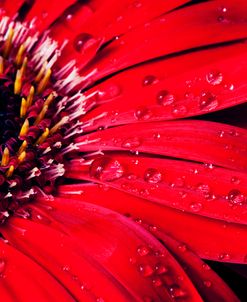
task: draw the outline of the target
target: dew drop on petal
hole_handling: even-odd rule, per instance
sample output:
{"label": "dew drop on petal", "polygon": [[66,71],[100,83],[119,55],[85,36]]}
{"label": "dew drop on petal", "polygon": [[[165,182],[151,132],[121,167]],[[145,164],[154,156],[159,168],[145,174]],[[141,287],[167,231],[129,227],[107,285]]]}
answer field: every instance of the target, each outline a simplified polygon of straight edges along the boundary
{"label": "dew drop on petal", "polygon": [[135,118],[138,120],[146,120],[150,119],[150,118],[152,115],[151,111],[148,108],[144,107],[141,107],[137,108],[134,114]]}
{"label": "dew drop on petal", "polygon": [[95,40],[91,34],[86,33],[82,33],[78,35],[77,35],[75,39],[74,40],[74,47],[77,52],[83,52],[88,46],[89,48],[91,44],[95,42]]}
{"label": "dew drop on petal", "polygon": [[237,177],[233,176],[231,179],[231,182],[234,184],[239,184],[240,183],[240,179]]}
{"label": "dew drop on petal", "polygon": [[141,265],[139,266],[139,270],[144,277],[148,277],[154,274],[154,269],[148,264],[143,264],[145,265]]}
{"label": "dew drop on petal", "polygon": [[224,261],[230,260],[231,258],[230,254],[226,253],[221,253],[218,257],[219,260]]}
{"label": "dew drop on petal", "polygon": [[172,298],[176,299],[178,298],[182,298],[186,296],[187,295],[186,292],[177,285],[176,284],[171,286],[170,285],[169,290],[170,294]]}
{"label": "dew drop on petal", "polygon": [[155,266],[155,270],[158,275],[161,275],[167,273],[168,271],[167,267],[166,267],[162,264],[158,264]]}
{"label": "dew drop on petal", "polygon": [[148,86],[153,84],[157,82],[157,78],[155,76],[151,75],[148,75],[144,77],[143,82],[142,81],[143,86]]}
{"label": "dew drop on petal", "polygon": [[223,76],[221,72],[217,71],[213,71],[209,72],[206,76],[206,81],[210,84],[214,86],[217,85],[221,84],[223,80]]}
{"label": "dew drop on petal", "polygon": [[235,189],[232,190],[228,193],[227,198],[228,199],[230,203],[235,204],[241,205],[246,202],[246,198],[239,190]]}
{"label": "dew drop on petal", "polygon": [[142,245],[137,248],[137,253],[141,256],[145,256],[149,254],[150,252],[150,248],[144,245]]}
{"label": "dew drop on petal", "polygon": [[157,169],[151,168],[150,168],[146,170],[144,176],[144,180],[149,183],[154,183],[154,184],[158,183],[162,181],[162,176],[161,171],[160,173]]}
{"label": "dew drop on petal", "polygon": [[140,139],[136,137],[131,137],[133,138],[129,138],[125,140],[124,140],[121,146],[124,148],[132,149],[135,148],[139,147],[141,145],[141,141]]}
{"label": "dew drop on petal", "polygon": [[178,250],[183,253],[187,251],[187,246],[185,244],[181,244],[178,246]]}
{"label": "dew drop on petal", "polygon": [[174,103],[175,99],[174,95],[170,93],[166,90],[163,90],[159,92],[157,96],[157,103],[160,105],[165,106],[170,105]]}
{"label": "dew drop on petal", "polygon": [[200,110],[204,110],[209,111],[214,110],[218,105],[218,101],[215,95],[208,91],[204,92],[202,92],[200,96],[200,100],[199,105]]}
{"label": "dew drop on petal", "polygon": [[202,208],[202,204],[198,202],[194,202],[189,205],[191,206],[189,206],[191,211],[197,213],[195,212],[199,212]]}
{"label": "dew drop on petal", "polygon": [[0,274],[2,274],[4,272],[6,264],[5,260],[0,258]]}
{"label": "dew drop on petal", "polygon": [[122,177],[124,173],[124,169],[122,165],[121,165],[119,161],[107,156],[103,156],[98,158],[93,161],[90,167],[90,176],[100,180],[103,181],[112,181],[118,179]]}
{"label": "dew drop on petal", "polygon": [[163,282],[162,281],[159,277],[155,277],[152,281],[152,282],[155,287],[158,287],[162,286]]}
{"label": "dew drop on petal", "polygon": [[206,281],[203,281],[203,283],[207,288],[208,286],[208,288],[212,286],[212,282],[208,280],[204,280]]}
{"label": "dew drop on petal", "polygon": [[186,115],[187,111],[188,111],[186,106],[182,105],[177,105],[173,108],[172,113],[175,117],[178,117]]}

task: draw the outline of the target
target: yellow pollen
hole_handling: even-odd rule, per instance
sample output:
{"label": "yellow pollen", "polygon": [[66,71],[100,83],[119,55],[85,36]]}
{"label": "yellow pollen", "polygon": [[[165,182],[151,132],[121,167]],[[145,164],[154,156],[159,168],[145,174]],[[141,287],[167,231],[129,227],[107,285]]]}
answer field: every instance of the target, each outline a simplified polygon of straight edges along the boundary
{"label": "yellow pollen", "polygon": [[45,72],[47,64],[47,62],[45,62],[42,66],[39,72],[35,78],[36,79],[34,80],[37,84],[41,79],[42,77]]}
{"label": "yellow pollen", "polygon": [[35,91],[34,86],[31,86],[29,93],[27,97],[27,107],[29,108],[32,104]]}
{"label": "yellow pollen", "polygon": [[20,94],[22,86],[22,75],[21,70],[17,70],[16,77],[14,84],[14,93],[16,94]]}
{"label": "yellow pollen", "polygon": [[15,61],[16,65],[19,66],[22,64],[23,55],[25,50],[25,48],[23,44],[20,45],[22,46],[20,46],[16,56]]}
{"label": "yellow pollen", "polygon": [[1,55],[0,57],[0,75],[2,75],[4,71],[4,59]]}
{"label": "yellow pollen", "polygon": [[44,105],[41,111],[34,122],[34,125],[38,125],[40,122],[41,121],[42,121],[48,109],[48,108],[47,104],[45,107]]}
{"label": "yellow pollen", "polygon": [[4,58],[7,58],[9,55],[11,50],[13,37],[14,36],[14,32],[13,28],[10,28],[9,31],[8,36],[4,44],[3,54]]}
{"label": "yellow pollen", "polygon": [[9,178],[13,175],[15,167],[13,166],[15,165],[11,165],[7,171],[6,174],[7,178]]}
{"label": "yellow pollen", "polygon": [[24,140],[17,153],[17,155],[19,155],[24,151],[26,150],[27,146],[27,142],[28,141]]}
{"label": "yellow pollen", "polygon": [[46,128],[44,132],[42,134],[38,139],[35,144],[38,145],[42,144],[46,139],[49,135],[50,132],[48,128]]}
{"label": "yellow pollen", "polygon": [[50,70],[52,69],[48,69],[45,74],[44,76],[39,83],[37,88],[37,92],[38,94],[42,93],[45,89],[50,79],[52,71]]}
{"label": "yellow pollen", "polygon": [[1,164],[1,166],[7,166],[9,162],[10,156],[9,150],[6,146],[3,152]]}
{"label": "yellow pollen", "polygon": [[69,118],[70,117],[66,116],[64,117],[56,124],[51,128],[50,133],[50,134],[54,134],[61,126],[68,122]]}
{"label": "yellow pollen", "polygon": [[26,151],[23,151],[18,157],[18,162],[21,163],[25,160],[26,156]]}
{"label": "yellow pollen", "polygon": [[29,123],[28,119],[26,119],[23,124],[20,131],[19,136],[21,137],[25,136],[28,132],[29,128]]}
{"label": "yellow pollen", "polygon": [[20,110],[20,117],[23,118],[24,118],[27,112],[28,107],[27,102],[25,98],[22,98]]}

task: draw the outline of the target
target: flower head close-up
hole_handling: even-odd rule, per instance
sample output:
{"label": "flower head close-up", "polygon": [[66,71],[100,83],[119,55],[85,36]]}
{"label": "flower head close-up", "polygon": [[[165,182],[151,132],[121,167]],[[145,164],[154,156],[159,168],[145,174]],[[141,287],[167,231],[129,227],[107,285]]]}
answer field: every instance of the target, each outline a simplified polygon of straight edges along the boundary
{"label": "flower head close-up", "polygon": [[0,0],[0,302],[247,302],[247,27],[247,0],[59,0]]}

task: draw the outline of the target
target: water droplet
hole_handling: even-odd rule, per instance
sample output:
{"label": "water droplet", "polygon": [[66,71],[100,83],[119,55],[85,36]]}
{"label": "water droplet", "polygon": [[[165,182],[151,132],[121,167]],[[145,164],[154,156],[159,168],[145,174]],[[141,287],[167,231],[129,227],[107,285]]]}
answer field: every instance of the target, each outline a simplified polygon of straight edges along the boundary
{"label": "water droplet", "polygon": [[210,188],[208,184],[205,184],[201,183],[199,184],[198,184],[196,189],[197,191],[202,193],[204,194],[208,194],[210,192]]}
{"label": "water droplet", "polygon": [[131,137],[133,138],[129,138],[125,140],[124,140],[121,146],[124,148],[132,149],[135,148],[139,147],[141,144],[141,143],[140,139],[136,137]]}
{"label": "water droplet", "polygon": [[246,198],[239,190],[235,189],[232,190],[228,193],[227,198],[228,199],[230,203],[235,204],[241,205],[246,202]]}
{"label": "water droplet", "polygon": [[135,111],[134,115],[137,120],[146,120],[150,119],[150,118],[152,115],[151,111],[148,108],[144,107],[140,107]]}
{"label": "water droplet", "polygon": [[218,71],[213,71],[209,72],[206,76],[206,79],[208,83],[215,86],[216,85],[218,85],[222,83],[223,77],[222,73]]}
{"label": "water droplet", "polygon": [[155,287],[158,287],[162,286],[163,282],[162,281],[159,277],[155,277],[152,281],[152,282]]}
{"label": "water droplet", "polygon": [[153,275],[154,271],[154,269],[148,264],[144,264],[146,265],[141,265],[139,266],[139,270],[144,277],[148,277],[152,275]]}
{"label": "water droplet", "polygon": [[231,182],[234,184],[239,184],[240,183],[240,179],[238,177],[234,177],[234,176],[231,178]]}
{"label": "water droplet", "polygon": [[168,269],[162,264],[158,264],[155,266],[155,270],[158,275],[160,275],[164,274],[168,272]]}
{"label": "water droplet", "polygon": [[184,244],[180,244],[178,247],[179,251],[183,253],[187,251],[187,246]]}
{"label": "water droplet", "polygon": [[124,173],[124,169],[122,165],[119,162],[119,161],[107,156],[103,156],[94,160],[91,165],[90,170],[90,176],[100,180],[103,181],[112,181],[118,179],[122,177]]}
{"label": "water droplet", "polygon": [[208,288],[212,286],[212,282],[208,280],[204,280],[206,281],[203,281],[203,283],[207,288],[208,286]]}
{"label": "water droplet", "polygon": [[143,246],[139,246],[137,249],[138,254],[141,256],[145,256],[149,254],[150,252],[150,248],[146,246],[142,245]]}
{"label": "water droplet", "polygon": [[154,139],[157,140],[161,138],[161,137],[160,133],[154,133],[153,136]]}
{"label": "water droplet", "polygon": [[151,75],[148,75],[144,77],[143,82],[142,81],[143,86],[148,86],[153,84],[157,82],[157,78],[155,76]]}
{"label": "water droplet", "polygon": [[102,297],[98,297],[96,300],[96,302],[105,302],[105,301]]}
{"label": "water droplet", "polygon": [[190,204],[190,207],[191,211],[195,212],[195,213],[200,211],[202,208],[202,204],[198,202],[194,202]]}
{"label": "water droplet", "polygon": [[177,117],[182,116],[184,116],[187,112],[188,111],[186,106],[182,105],[178,105],[174,107],[172,111],[172,114]]}
{"label": "water droplet", "polygon": [[131,257],[129,260],[131,264],[135,264],[137,261],[135,257]]}
{"label": "water droplet", "polygon": [[159,105],[165,106],[173,104],[175,99],[174,95],[170,93],[166,90],[163,90],[159,92],[157,96],[157,101]]}
{"label": "water droplet", "polygon": [[86,33],[82,33],[78,35],[77,35],[75,39],[74,38],[74,43],[73,43],[75,50],[79,52],[83,52],[86,48],[90,47],[91,44],[95,42],[95,40],[91,34]]}
{"label": "water droplet", "polygon": [[0,258],[0,274],[2,274],[3,273],[5,269],[6,263],[4,259]]}
{"label": "water droplet", "polygon": [[162,175],[158,170],[153,168],[150,168],[146,170],[144,176],[145,181],[149,183],[158,183],[162,181]]}
{"label": "water droplet", "polygon": [[207,91],[208,92],[203,92],[201,93],[199,106],[200,110],[205,110],[210,111],[215,109],[218,105],[218,101],[215,95],[214,96],[211,92]]}
{"label": "water droplet", "polygon": [[170,286],[169,289],[170,294],[172,298],[176,299],[177,298],[181,298],[186,296],[186,292],[179,287],[179,286],[175,284],[175,285]]}
{"label": "water droplet", "polygon": [[224,261],[230,260],[231,258],[230,254],[226,253],[221,253],[218,258],[219,260]]}
{"label": "water droplet", "polygon": [[63,271],[65,272],[69,272],[70,271],[70,267],[68,265],[64,265],[62,268]]}

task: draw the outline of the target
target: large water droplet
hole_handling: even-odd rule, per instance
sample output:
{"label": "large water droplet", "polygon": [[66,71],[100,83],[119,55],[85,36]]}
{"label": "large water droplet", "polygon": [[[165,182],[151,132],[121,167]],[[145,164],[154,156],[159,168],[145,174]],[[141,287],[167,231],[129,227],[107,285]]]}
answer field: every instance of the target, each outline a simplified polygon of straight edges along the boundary
{"label": "large water droplet", "polygon": [[159,287],[162,286],[163,283],[161,279],[162,278],[156,277],[152,280],[152,282],[155,287]]}
{"label": "large water droplet", "polygon": [[81,52],[82,52],[96,42],[95,41],[95,40],[91,34],[86,33],[82,33],[78,35],[77,35],[75,39],[73,44],[76,51]]}
{"label": "large water droplet", "polygon": [[139,147],[141,145],[141,141],[140,139],[136,137],[131,137],[133,138],[129,138],[125,140],[124,140],[121,146],[124,148],[132,149],[135,148]]}
{"label": "large water droplet", "polygon": [[205,110],[210,111],[215,109],[218,105],[218,101],[215,95],[214,96],[211,92],[207,91],[208,92],[203,92],[201,93],[199,106],[200,110]]}
{"label": "large water droplet", "polygon": [[223,77],[222,73],[218,71],[212,71],[210,72],[206,75],[206,79],[209,84],[214,85],[218,85],[222,83]]}
{"label": "large water droplet", "polygon": [[161,171],[160,173],[157,169],[151,168],[150,168],[146,170],[144,176],[145,181],[149,183],[158,183],[162,181],[162,176]]}
{"label": "large water droplet", "polygon": [[135,111],[134,115],[137,120],[146,120],[150,119],[150,118],[152,114],[150,110],[146,107],[140,107]]}
{"label": "large water droplet", "polygon": [[116,160],[110,157],[104,156],[103,156],[94,160],[91,165],[90,170],[90,176],[98,179],[102,181],[112,181],[118,179],[123,176],[124,172],[124,168],[123,167],[118,160]]}
{"label": "large water droplet", "polygon": [[157,96],[157,101],[159,105],[165,106],[173,104],[175,99],[174,95],[170,93],[166,90],[163,90],[159,92]]}

